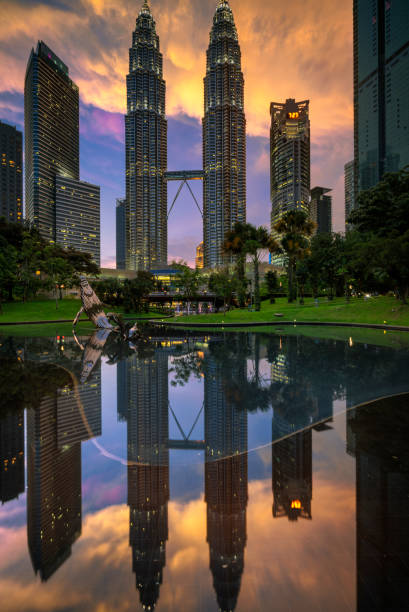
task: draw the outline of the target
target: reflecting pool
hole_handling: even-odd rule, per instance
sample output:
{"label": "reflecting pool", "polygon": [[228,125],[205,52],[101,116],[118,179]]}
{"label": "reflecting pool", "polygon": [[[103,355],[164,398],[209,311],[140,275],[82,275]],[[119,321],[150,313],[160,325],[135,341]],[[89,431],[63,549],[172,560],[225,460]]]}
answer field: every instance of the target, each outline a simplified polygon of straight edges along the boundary
{"label": "reflecting pool", "polygon": [[0,610],[7,612],[57,611],[118,612],[134,610],[183,611],[365,611],[408,610],[409,548],[409,350],[398,334],[387,338],[381,333],[366,337],[358,330],[344,330],[334,337],[332,330],[284,329],[274,333],[206,333],[146,327],[144,339],[135,344],[121,342],[115,335],[102,331],[75,337],[30,338],[0,336]]}

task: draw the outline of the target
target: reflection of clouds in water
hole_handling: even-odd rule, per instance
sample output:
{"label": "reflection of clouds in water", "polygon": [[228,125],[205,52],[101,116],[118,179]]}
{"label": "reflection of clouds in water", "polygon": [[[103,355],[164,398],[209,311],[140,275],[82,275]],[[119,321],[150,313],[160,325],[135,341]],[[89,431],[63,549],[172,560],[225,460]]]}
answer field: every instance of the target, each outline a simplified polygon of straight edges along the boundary
{"label": "reflection of clouds in water", "polygon": [[[319,609],[344,610],[355,605],[354,484],[352,479],[345,487],[316,476],[314,480],[313,505],[313,521],[294,525],[285,519],[273,520],[271,512],[272,496],[270,479],[249,483],[249,502],[247,514],[248,539],[245,554],[245,566],[237,610],[264,609],[267,601],[275,601],[274,610],[284,610],[301,606],[305,610]],[[122,505],[109,507],[84,518],[82,535],[73,548],[72,555],[46,585],[35,580],[28,556],[25,529],[1,531],[2,547],[0,589],[0,606],[10,612],[20,612],[25,609],[34,611],[81,610],[114,610],[119,612],[138,609],[138,597],[132,572],[129,538],[129,509]],[[158,610],[217,610],[209,564],[209,551],[206,539],[206,505],[201,497],[184,505],[174,501],[169,502],[169,538],[166,554],[167,558],[158,606]]]}

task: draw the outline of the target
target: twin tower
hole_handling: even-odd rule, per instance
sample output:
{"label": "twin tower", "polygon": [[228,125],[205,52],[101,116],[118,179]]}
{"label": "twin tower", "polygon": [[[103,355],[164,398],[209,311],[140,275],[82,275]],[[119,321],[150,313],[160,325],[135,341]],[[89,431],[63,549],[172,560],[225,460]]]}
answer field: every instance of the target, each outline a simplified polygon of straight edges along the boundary
{"label": "twin tower", "polygon": [[[167,264],[168,222],[167,199],[167,149],[166,84],[163,78],[163,58],[154,20],[146,0],[137,18],[129,55],[129,73],[127,77],[127,114],[125,118],[126,140],[126,171],[125,230],[126,268],[130,270],[151,270]],[[220,0],[213,19],[204,82],[203,155],[203,234],[205,267],[216,267],[226,262],[221,249],[225,234],[237,222],[246,222],[246,123],[244,111],[244,81],[241,66],[241,53],[233,14],[227,0]]]}

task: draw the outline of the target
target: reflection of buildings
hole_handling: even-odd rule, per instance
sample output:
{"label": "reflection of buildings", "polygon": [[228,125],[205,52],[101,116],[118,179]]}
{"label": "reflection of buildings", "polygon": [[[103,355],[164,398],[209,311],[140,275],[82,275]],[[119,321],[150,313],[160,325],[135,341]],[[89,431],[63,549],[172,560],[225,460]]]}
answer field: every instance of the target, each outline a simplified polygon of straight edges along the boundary
{"label": "reflection of buildings", "polygon": [[27,414],[28,480],[27,505],[27,523],[29,547],[34,571],[40,573],[42,580],[48,580],[71,554],[71,547],[78,538],[81,532],[81,442],[101,433],[101,388],[100,367],[98,364],[89,380],[84,384],[79,386],[80,407],[72,390],[65,388],[46,398],[36,410],[30,409]]}
{"label": "reflection of buildings", "polygon": [[[295,521],[299,518],[311,519],[312,481],[312,429],[294,435],[272,445],[272,482],[274,499],[273,506],[273,514],[274,518],[285,516],[291,521]],[[276,420],[273,420],[273,440],[277,438],[275,427]]]}
{"label": "reflection of buildings", "polygon": [[20,409],[19,411],[10,413],[1,418],[0,423],[0,497],[2,504],[17,497],[20,493],[24,492],[24,412]]}
{"label": "reflection of buildings", "polygon": [[349,451],[353,450],[356,458],[357,582],[357,612],[369,610],[407,610],[407,587],[409,580],[409,566],[408,562],[409,538],[408,518],[409,514],[409,457],[407,441],[409,424],[407,416],[408,401],[407,396],[379,402],[371,407],[354,410],[348,413],[347,430],[347,439]]}
{"label": "reflection of buildings", "polygon": [[118,408],[123,419],[126,415],[128,426],[128,503],[130,507],[130,544],[132,548],[133,567],[142,605],[147,609],[153,610],[158,600],[163,571],[166,561],[165,544],[168,538],[168,525],[167,506],[169,498],[168,404],[168,354],[160,349],[148,357],[133,357],[124,362],[127,372],[121,372],[118,382],[126,380],[125,393],[121,392],[119,399],[127,404]]}
{"label": "reflection of buildings", "polygon": [[218,604],[221,611],[231,611],[235,609],[241,585],[241,579],[244,568],[244,551],[246,543],[246,510],[248,497],[247,450],[247,410],[241,411],[227,403],[220,368],[208,355],[205,376],[205,426],[206,448],[205,481],[205,498],[207,505],[207,538],[210,550],[210,568],[212,572]]}

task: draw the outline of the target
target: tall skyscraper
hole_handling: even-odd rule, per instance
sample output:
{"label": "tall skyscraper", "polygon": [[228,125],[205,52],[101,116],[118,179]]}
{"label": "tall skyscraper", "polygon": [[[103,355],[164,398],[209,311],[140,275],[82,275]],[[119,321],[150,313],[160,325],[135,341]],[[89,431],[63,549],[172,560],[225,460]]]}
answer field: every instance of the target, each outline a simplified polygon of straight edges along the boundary
{"label": "tall skyscraper", "polygon": [[65,248],[71,247],[77,250],[91,254],[94,262],[99,266],[100,262],[100,187],[89,183],[57,175],[55,179],[56,241]]}
{"label": "tall skyscraper", "polygon": [[23,215],[22,162],[22,133],[14,127],[0,121],[0,217],[4,217],[8,222],[18,222],[22,221]]}
{"label": "tall skyscraper", "polygon": [[77,86],[69,77],[68,67],[42,41],[38,43],[36,51],[32,50],[28,63],[25,81],[25,142],[26,218],[37,226],[42,236],[52,241],[56,241],[56,224],[55,179],[56,175],[79,180],[79,91]]}
{"label": "tall skyscraper", "polygon": [[117,199],[116,202],[116,270],[122,270],[126,269],[126,199]]}
{"label": "tall skyscraper", "polygon": [[355,207],[355,164],[353,160],[344,165],[344,174],[345,196],[345,220],[346,230],[350,229],[349,228],[348,220],[349,216]]}
{"label": "tall skyscraper", "polygon": [[354,0],[354,133],[355,187],[356,193],[374,186],[386,171],[397,171],[409,163],[409,8],[407,0]]}
{"label": "tall skyscraper", "polygon": [[203,156],[204,180],[204,267],[213,267],[226,263],[227,259],[220,251],[226,232],[232,228],[235,222],[246,222],[246,123],[244,111],[244,80],[241,68],[241,53],[234,18],[228,0],[220,0],[213,19],[213,25],[210,35],[210,43],[207,53],[207,67],[204,82]]}
{"label": "tall skyscraper", "polygon": [[[272,228],[288,211],[299,210],[309,214],[310,180],[310,133],[309,104],[308,100],[297,102],[293,99],[287,99],[285,103],[271,103],[271,135],[270,139],[271,151],[271,199],[272,203],[271,224]],[[273,235],[277,234],[272,229]]]}
{"label": "tall skyscraper", "polygon": [[311,190],[310,214],[310,218],[316,225],[314,232],[315,234],[328,233],[332,232],[332,196],[328,195],[331,189],[320,187],[316,187]]}
{"label": "tall skyscraper", "polygon": [[167,184],[165,178],[167,167],[167,122],[165,116],[165,100],[166,86],[163,76],[163,60],[155,24],[147,0],[145,1],[136,21],[136,28],[133,33],[132,46],[129,51],[129,73],[127,77],[127,114],[125,118],[126,166],[126,268],[130,270],[147,270],[167,263]]}

